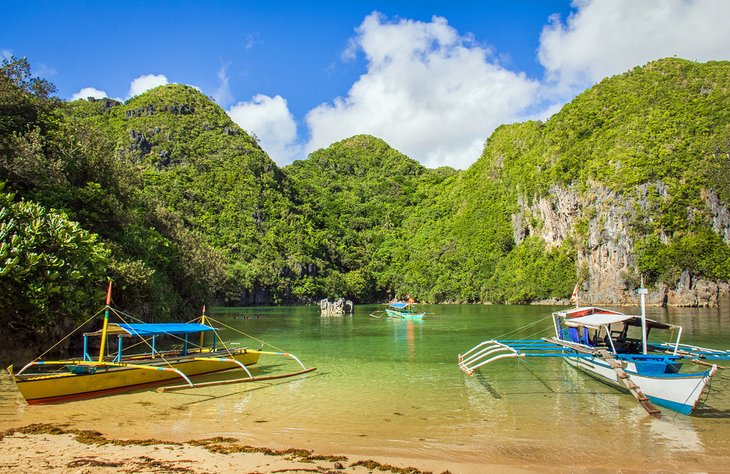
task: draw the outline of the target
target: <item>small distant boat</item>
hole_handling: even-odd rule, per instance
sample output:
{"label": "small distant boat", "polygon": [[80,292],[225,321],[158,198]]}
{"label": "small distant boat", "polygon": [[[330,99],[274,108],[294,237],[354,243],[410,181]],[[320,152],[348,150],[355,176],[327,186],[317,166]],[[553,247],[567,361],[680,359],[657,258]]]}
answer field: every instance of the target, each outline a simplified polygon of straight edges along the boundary
{"label": "small distant boat", "polygon": [[408,302],[392,302],[394,303],[389,303],[385,310],[380,311],[376,311],[370,314],[373,317],[381,319],[398,319],[417,320],[421,320],[429,313],[416,311],[413,309],[414,303]]}
{"label": "small distant boat", "polygon": [[[227,347],[220,338],[216,329],[207,323],[210,319],[204,314],[196,321],[185,323],[142,323],[110,322],[111,312],[120,317],[120,313],[110,307],[111,289],[110,283],[105,307],[103,327],[97,331],[84,334],[84,348],[82,357],[63,360],[43,360],[39,357],[16,372],[11,365],[7,370],[22,395],[29,404],[55,403],[81,398],[96,397],[180,380],[184,384],[163,388],[169,390],[242,382],[260,381],[293,376],[316,370],[304,366],[296,356],[283,352],[272,352],[236,347]],[[247,367],[257,363],[261,355],[274,355],[292,358],[303,369],[292,373],[257,377],[253,376]],[[225,371],[239,368],[246,377],[229,380],[193,383],[191,377]],[[159,336],[167,336],[177,339],[178,345],[175,349],[159,350],[157,345]],[[100,338],[98,356],[92,357],[88,350],[89,339]],[[116,349],[107,353],[109,337],[116,337]],[[130,352],[134,347],[146,348],[140,352]],[[135,341],[127,347],[129,341]]]}
{"label": "small distant boat", "polygon": [[[730,350],[719,350],[681,344],[682,327],[645,318],[644,296],[647,290],[640,287],[641,315],[631,315],[595,307],[572,308],[552,313],[554,336],[534,340],[492,340],[484,341],[458,357],[460,369],[470,375],[483,366],[505,358],[550,357],[561,358],[573,367],[596,379],[620,390],[630,392],[651,416],[660,416],[660,411],[654,404],[688,415],[694,413],[703,397],[708,395],[711,380],[720,368],[715,362],[730,359]],[[674,342],[649,342],[649,333],[664,330],[676,335]],[[709,368],[706,370],[682,371],[686,362]]]}

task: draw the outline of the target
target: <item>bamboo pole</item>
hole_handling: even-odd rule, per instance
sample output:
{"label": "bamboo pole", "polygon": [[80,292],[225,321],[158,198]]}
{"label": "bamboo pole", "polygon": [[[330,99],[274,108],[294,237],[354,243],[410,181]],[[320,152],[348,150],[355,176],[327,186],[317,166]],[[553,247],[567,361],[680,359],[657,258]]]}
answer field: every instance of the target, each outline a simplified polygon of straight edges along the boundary
{"label": "bamboo pole", "polygon": [[[200,343],[199,345],[201,353],[204,346],[204,343],[205,333],[201,330],[200,337]],[[201,324],[205,325],[206,323],[206,309],[205,304],[202,309],[201,322]]]}
{"label": "bamboo pole", "polygon": [[184,385],[180,385],[161,387],[157,388],[156,392],[161,393],[171,391],[176,391],[194,388],[241,383],[254,382],[272,380],[296,376],[316,370],[316,367],[306,369],[296,372],[284,374],[258,377],[256,378],[242,378],[227,380],[204,382],[188,386]]}
{"label": "bamboo pole", "polygon": [[716,367],[723,370],[727,368],[728,367],[721,366],[716,364],[712,364],[698,359],[689,359],[694,363],[710,367]]}
{"label": "bamboo pole", "polygon": [[105,310],[104,321],[102,331],[100,348],[98,361],[100,362],[103,361],[105,347],[106,345],[106,339],[109,319],[110,307],[111,295],[112,283],[113,282],[109,281],[108,289],[106,299],[106,306]]}

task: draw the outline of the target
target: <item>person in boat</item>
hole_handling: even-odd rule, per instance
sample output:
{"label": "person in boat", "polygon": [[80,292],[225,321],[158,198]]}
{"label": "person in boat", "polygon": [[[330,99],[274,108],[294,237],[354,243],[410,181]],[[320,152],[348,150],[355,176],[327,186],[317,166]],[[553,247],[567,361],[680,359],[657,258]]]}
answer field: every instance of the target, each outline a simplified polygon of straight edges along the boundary
{"label": "person in boat", "polygon": [[405,301],[410,304],[414,304],[415,302],[415,301],[411,296],[410,294],[407,294],[405,298]]}

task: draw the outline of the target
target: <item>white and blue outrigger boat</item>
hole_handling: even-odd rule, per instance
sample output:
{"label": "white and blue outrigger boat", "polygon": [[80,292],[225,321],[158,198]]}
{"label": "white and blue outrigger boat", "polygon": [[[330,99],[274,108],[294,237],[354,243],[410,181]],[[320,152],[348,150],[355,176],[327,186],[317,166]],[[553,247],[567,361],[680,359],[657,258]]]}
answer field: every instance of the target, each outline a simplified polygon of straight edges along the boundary
{"label": "white and blue outrigger boat", "polygon": [[[632,394],[651,416],[660,416],[658,405],[686,415],[692,414],[709,390],[711,380],[722,367],[717,365],[717,361],[730,360],[730,350],[717,350],[680,343],[682,327],[645,318],[644,299],[647,290],[642,287],[639,291],[641,302],[641,315],[637,316],[595,307],[581,307],[552,312],[554,336],[541,339],[523,340],[487,340],[459,356],[459,368],[471,376],[477,369],[498,360],[510,358],[543,357],[561,358],[570,365],[604,383]],[[673,342],[649,342],[649,333],[664,329],[677,335]],[[699,371],[684,371],[685,361],[708,369]]]}
{"label": "white and blue outrigger boat", "polygon": [[429,313],[414,310],[414,302],[393,302],[388,304],[385,310],[371,312],[370,316],[379,319],[393,319],[416,320],[421,320]]}

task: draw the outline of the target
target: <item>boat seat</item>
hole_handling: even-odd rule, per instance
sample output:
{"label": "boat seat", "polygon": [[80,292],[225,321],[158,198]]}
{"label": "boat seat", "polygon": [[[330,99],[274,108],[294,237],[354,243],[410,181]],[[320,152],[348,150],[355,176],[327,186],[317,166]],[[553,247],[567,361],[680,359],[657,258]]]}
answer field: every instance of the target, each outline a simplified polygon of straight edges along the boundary
{"label": "boat seat", "polygon": [[637,354],[641,352],[641,341],[637,339],[625,338],[617,338],[614,343],[617,353],[633,354]]}
{"label": "boat seat", "polygon": [[587,345],[590,346],[595,346],[595,345],[591,340],[588,328],[583,328],[583,335],[582,342]]}

